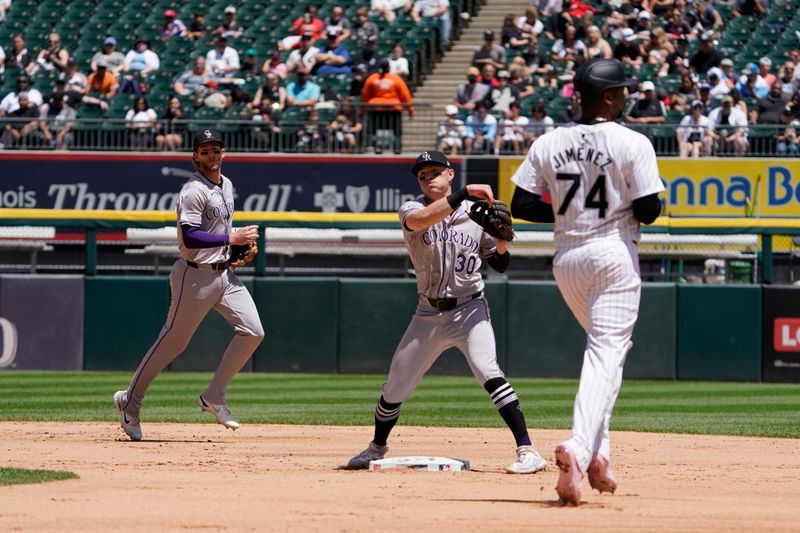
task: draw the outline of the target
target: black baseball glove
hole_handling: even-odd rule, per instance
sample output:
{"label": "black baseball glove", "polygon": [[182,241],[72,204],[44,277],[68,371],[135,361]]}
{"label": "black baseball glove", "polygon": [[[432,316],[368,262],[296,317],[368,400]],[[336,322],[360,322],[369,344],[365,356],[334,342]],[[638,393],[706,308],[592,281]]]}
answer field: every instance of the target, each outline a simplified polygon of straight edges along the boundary
{"label": "black baseball glove", "polygon": [[480,200],[473,203],[469,213],[470,218],[474,221],[493,237],[510,242],[514,239],[512,216],[510,211],[507,205],[500,201],[496,201],[490,206],[486,200]]}
{"label": "black baseball glove", "polygon": [[258,252],[258,248],[255,242],[250,242],[249,244],[239,245],[230,245],[231,251],[229,263],[230,267],[235,268],[242,266],[251,262]]}

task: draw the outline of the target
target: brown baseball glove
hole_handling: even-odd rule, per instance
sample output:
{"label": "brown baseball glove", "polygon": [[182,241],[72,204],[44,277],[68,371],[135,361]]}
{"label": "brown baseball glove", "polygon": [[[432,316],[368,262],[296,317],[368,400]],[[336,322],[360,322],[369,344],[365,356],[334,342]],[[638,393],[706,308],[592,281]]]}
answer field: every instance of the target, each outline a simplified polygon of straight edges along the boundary
{"label": "brown baseball glove", "polygon": [[484,200],[480,200],[473,203],[469,213],[470,218],[480,226],[494,238],[504,240],[510,242],[514,239],[512,216],[510,211],[506,204],[500,201],[495,201],[491,206]]}
{"label": "brown baseball glove", "polygon": [[229,265],[234,269],[249,263],[252,261],[258,252],[258,248],[256,242],[250,242],[249,244],[239,245],[230,245],[231,251]]}

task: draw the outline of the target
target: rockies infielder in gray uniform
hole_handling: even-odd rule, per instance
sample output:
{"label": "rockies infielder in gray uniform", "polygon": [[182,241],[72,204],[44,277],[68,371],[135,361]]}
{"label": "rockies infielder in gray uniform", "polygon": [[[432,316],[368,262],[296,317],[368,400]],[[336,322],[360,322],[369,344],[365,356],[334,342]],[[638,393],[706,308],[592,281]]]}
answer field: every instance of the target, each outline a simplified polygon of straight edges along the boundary
{"label": "rockies infielder in gray uniform", "polygon": [[510,260],[506,241],[493,239],[467,216],[471,205],[468,196],[494,201],[489,185],[469,185],[455,192],[451,188],[454,172],[443,152],[422,152],[410,171],[419,180],[422,196],[401,206],[399,212],[405,242],[415,268],[419,300],[416,311],[394,354],[386,381],[375,409],[374,437],[367,448],[348,462],[347,469],[367,469],[370,461],[382,459],[388,450],[387,439],[399,416],[402,403],[409,398],[424,375],[443,351],[456,346],[464,355],[476,379],[483,385],[515,438],[517,458],[506,470],[510,473],[532,473],[545,469],[546,463],[532,445],[518,398],[497,363],[495,341],[488,305],[483,296],[484,285],[480,271],[483,260],[500,273],[506,270]]}
{"label": "rockies infielder in gray uniform", "polygon": [[[609,468],[610,450],[609,427],[612,411],[621,385],[624,361],[632,345],[631,337],[638,315],[641,285],[637,247],[640,237],[640,223],[651,224],[662,211],[658,193],[664,190],[652,145],[646,137],[615,122],[625,106],[628,87],[634,83],[626,78],[622,64],[612,59],[593,59],[583,64],[575,74],[574,85],[581,95],[582,121],[558,128],[536,140],[512,180],[518,185],[511,204],[514,216],[538,222],[555,222],[556,253],[553,263],[553,273],[562,296],[587,335],[579,387],[574,406],[572,437],[555,448],[556,461],[561,471],[556,490],[561,502],[577,505],[580,501],[582,475],[587,471],[591,486],[600,491],[615,492],[617,481]],[[552,198],[552,205],[542,202],[541,197],[548,190]]]}
{"label": "rockies infielder in gray uniform", "polygon": [[170,273],[171,303],[166,321],[158,337],[139,365],[127,389],[114,393],[114,403],[120,414],[122,427],[132,440],[141,440],[140,409],[146,390],[161,371],[183,352],[200,323],[212,308],[220,313],[233,328],[235,335],[223,355],[217,371],[208,387],[196,400],[200,408],[214,415],[219,423],[233,430],[239,427],[226,404],[225,393],[229,383],[250,357],[265,336],[254,301],[245,287],[228,265],[230,245],[246,244],[257,239],[258,226],[248,226],[232,232],[234,199],[231,181],[220,173],[225,152],[223,140],[218,132],[206,129],[195,134],[192,158],[196,171],[181,190],[177,204],[178,241],[180,254]]}

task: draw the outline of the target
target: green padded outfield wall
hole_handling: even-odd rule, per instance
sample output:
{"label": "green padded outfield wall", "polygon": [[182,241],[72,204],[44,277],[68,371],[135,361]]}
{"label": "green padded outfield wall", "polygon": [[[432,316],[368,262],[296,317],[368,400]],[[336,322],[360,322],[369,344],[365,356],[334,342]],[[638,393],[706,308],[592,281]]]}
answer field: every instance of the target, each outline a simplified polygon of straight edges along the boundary
{"label": "green padded outfield wall", "polygon": [[761,344],[762,324],[761,313],[762,295],[760,286],[702,286],[680,285],[678,289],[678,341],[677,378],[684,380],[722,380],[761,381]]}
{"label": "green padded outfield wall", "polygon": [[339,315],[339,281],[334,278],[256,278],[254,296],[265,331],[265,339],[253,356],[253,370],[259,372],[292,372],[337,373],[337,342]]}
{"label": "green padded outfield wall", "polygon": [[169,302],[169,289],[166,277],[103,276],[103,277],[85,277],[84,358],[84,370],[135,370],[146,352],[158,336],[166,318]]}
{"label": "green padded outfield wall", "polygon": [[674,283],[644,283],[642,287],[639,316],[632,337],[633,346],[627,358],[624,369],[624,377],[638,379],[676,379],[677,339],[677,289]]}

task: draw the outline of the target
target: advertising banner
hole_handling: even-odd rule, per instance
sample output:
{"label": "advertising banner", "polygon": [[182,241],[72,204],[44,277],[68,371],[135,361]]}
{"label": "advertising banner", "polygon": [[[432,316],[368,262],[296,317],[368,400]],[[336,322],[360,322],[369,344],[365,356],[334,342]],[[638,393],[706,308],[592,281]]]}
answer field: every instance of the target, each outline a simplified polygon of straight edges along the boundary
{"label": "advertising banner", "polygon": [[0,371],[9,369],[44,370],[83,370],[84,293],[82,276],[68,275],[2,275],[0,279],[0,351]]}
{"label": "advertising banner", "polygon": [[[128,210],[174,210],[178,191],[193,171],[189,155],[137,155],[63,154],[46,156],[23,154],[1,154],[0,159],[0,208],[99,209]],[[309,156],[305,157],[233,155],[227,156],[222,172],[233,181],[235,189],[235,209],[239,211],[297,211],[331,213],[394,212],[404,202],[420,194],[417,180],[409,173],[414,158],[352,157]],[[453,162],[456,176],[460,176],[460,161]]]}
{"label": "advertising banner", "polygon": [[800,288],[773,286],[763,286],[763,333],[762,366],[763,380],[774,382],[800,382],[800,304]]}
{"label": "advertising banner", "polygon": [[[658,164],[660,173],[666,189],[662,196],[665,202],[664,215],[702,217],[800,217],[800,161],[793,159],[710,159],[698,160],[660,159]],[[506,202],[510,201],[515,186],[510,180],[522,162],[521,158],[499,159],[499,196]]]}

